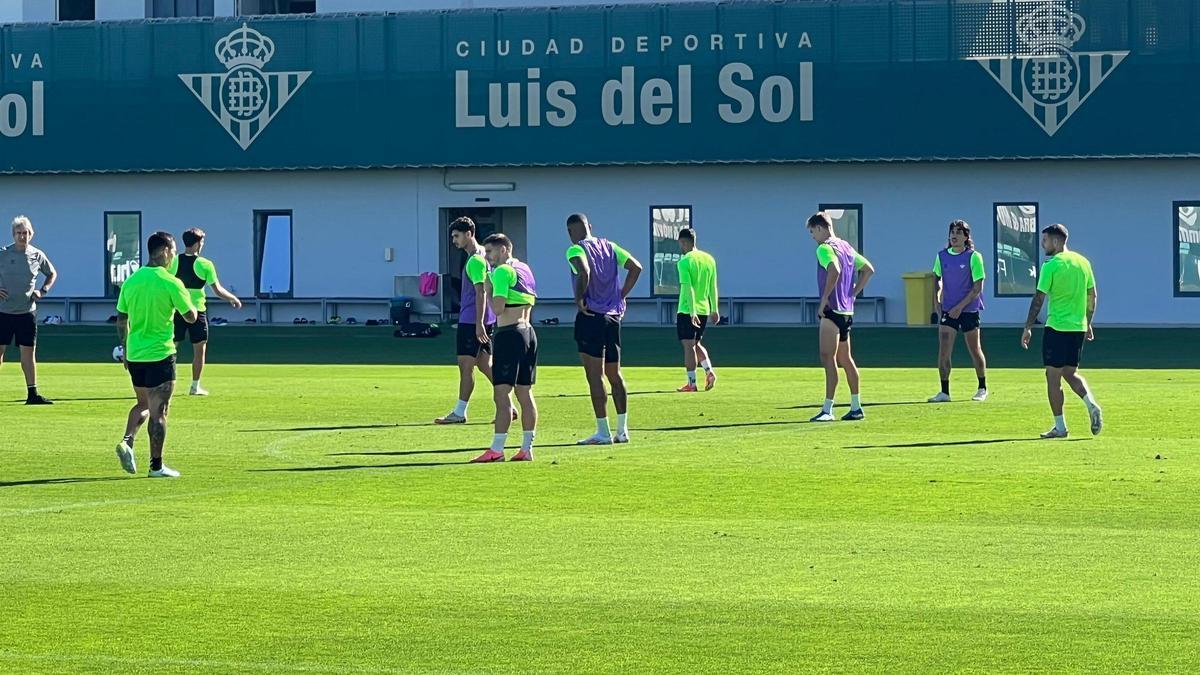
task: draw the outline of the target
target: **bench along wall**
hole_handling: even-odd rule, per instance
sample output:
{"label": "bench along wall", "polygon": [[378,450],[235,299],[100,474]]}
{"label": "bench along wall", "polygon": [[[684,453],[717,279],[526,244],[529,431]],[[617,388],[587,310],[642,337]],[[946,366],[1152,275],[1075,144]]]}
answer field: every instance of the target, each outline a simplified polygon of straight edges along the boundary
{"label": "bench along wall", "polygon": [[[391,297],[394,276],[438,270],[441,264],[440,208],[479,206],[475,198],[489,198],[488,206],[526,208],[526,251],[545,297],[570,296],[564,219],[571,211],[586,211],[601,234],[621,243],[650,267],[650,205],[690,205],[702,247],[718,257],[723,296],[805,296],[815,294],[813,245],[802,222],[821,203],[863,204],[863,250],[880,272],[869,293],[887,297],[889,322],[904,321],[901,272],[929,269],[951,218],[967,219],[994,278],[993,203],[1036,203],[1040,226],[1061,221],[1072,230],[1072,245],[1093,260],[1100,285],[1101,323],[1200,324],[1200,298],[1176,296],[1174,201],[1200,200],[1200,166],[1188,160],[1119,161],[773,165],[762,166],[457,169],[276,172],[8,177],[0,180],[0,200],[14,212],[26,212],[36,224],[35,244],[47,251],[63,275],[54,295],[95,296],[104,294],[104,211],[140,211],[144,236],[158,227],[177,233],[196,225],[210,234],[206,254],[216,260],[223,282],[244,296],[254,295],[254,210],[290,210],[293,214],[293,268],[295,297]],[[998,298],[989,278],[986,317],[991,322],[1023,321],[1028,298]],[[512,182],[509,192],[454,192],[446,184]],[[753,321],[797,322],[794,309],[758,309]],[[651,295],[648,277],[634,292],[639,298]],[[393,261],[384,260],[384,248],[393,248]]]}

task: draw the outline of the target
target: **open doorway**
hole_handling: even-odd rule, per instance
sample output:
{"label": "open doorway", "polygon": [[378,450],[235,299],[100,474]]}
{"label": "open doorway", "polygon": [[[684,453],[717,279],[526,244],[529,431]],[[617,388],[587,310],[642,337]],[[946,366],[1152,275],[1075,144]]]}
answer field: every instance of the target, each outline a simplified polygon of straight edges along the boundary
{"label": "open doorway", "polygon": [[466,262],[466,254],[451,245],[448,229],[451,222],[463,216],[469,217],[476,225],[476,237],[480,242],[493,233],[507,234],[514,242],[514,256],[524,260],[526,251],[526,207],[449,207],[440,209],[439,220],[440,231],[441,271],[447,281],[447,292],[448,304],[446,310],[450,316],[457,316],[460,306],[463,268]]}

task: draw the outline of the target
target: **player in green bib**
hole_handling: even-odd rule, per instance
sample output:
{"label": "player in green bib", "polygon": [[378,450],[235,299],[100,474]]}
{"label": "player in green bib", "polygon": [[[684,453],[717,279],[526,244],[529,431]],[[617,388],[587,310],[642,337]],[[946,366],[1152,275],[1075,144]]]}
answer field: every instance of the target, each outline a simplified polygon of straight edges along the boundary
{"label": "player in green bib", "polygon": [[715,385],[717,379],[707,348],[701,342],[710,319],[713,325],[719,324],[717,280],[717,265],[712,255],[697,248],[695,231],[691,228],[682,228],[677,239],[683,254],[677,265],[680,287],[677,316],[677,336],[683,348],[687,381],[677,392],[698,392],[696,373],[697,363],[706,371],[705,391],[711,390]]}
{"label": "player in green bib", "polygon": [[177,253],[174,238],[167,232],[155,232],[146,243],[150,263],[140,268],[122,284],[117,304],[117,326],[125,368],[129,372],[137,399],[128,415],[125,435],[115,450],[123,468],[130,473],[137,473],[133,450],[134,439],[142,424],[148,422],[151,451],[150,477],[175,478],[179,473],[163,464],[162,457],[166,436],[169,405],[174,390],[176,346],[174,340],[174,317],[177,312],[189,324],[199,316],[183,283],[167,270]]}
{"label": "player in green bib", "polygon": [[1021,341],[1022,348],[1028,349],[1034,324],[1045,300],[1050,299],[1043,339],[1043,354],[1049,402],[1056,426],[1040,436],[1045,439],[1067,438],[1068,432],[1063,411],[1064,397],[1061,385],[1063,379],[1083,401],[1089,413],[1091,433],[1098,436],[1103,426],[1102,410],[1095,400],[1085,379],[1078,372],[1084,343],[1094,339],[1093,319],[1097,304],[1096,283],[1090,262],[1083,256],[1067,249],[1068,231],[1064,225],[1056,224],[1043,229],[1041,243],[1047,258],[1041,269],[1035,295],[1031,303]]}
{"label": "player in green bib", "polygon": [[192,323],[185,322],[179,314],[175,318],[174,341],[178,343],[189,337],[193,347],[192,380],[188,395],[206,396],[210,393],[201,387],[200,380],[206,361],[209,326],[207,315],[205,286],[211,285],[215,293],[236,308],[242,308],[242,302],[220,284],[213,262],[200,255],[205,243],[205,232],[198,228],[191,228],[183,233],[182,238],[186,248],[184,253],[175,257],[167,270],[184,284],[198,313],[198,319]]}

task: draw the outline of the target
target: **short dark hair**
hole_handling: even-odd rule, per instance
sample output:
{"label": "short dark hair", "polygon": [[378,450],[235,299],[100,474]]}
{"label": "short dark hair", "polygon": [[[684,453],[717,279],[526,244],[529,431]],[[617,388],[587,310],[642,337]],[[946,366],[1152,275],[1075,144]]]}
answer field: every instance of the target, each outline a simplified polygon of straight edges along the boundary
{"label": "short dark hair", "polygon": [[1061,224],[1053,224],[1046,227],[1042,230],[1042,233],[1061,240],[1065,242],[1069,236],[1068,230],[1066,226]]}
{"label": "short dark hair", "polygon": [[497,245],[512,248],[512,241],[505,234],[499,233],[494,233],[486,238],[483,243],[485,245]]}
{"label": "short dark hair", "polygon": [[147,246],[148,255],[151,259],[155,257],[164,249],[175,245],[174,237],[170,233],[162,231],[156,231],[148,237]]}
{"label": "short dark hair", "polygon": [[588,219],[586,215],[582,213],[573,213],[567,217],[566,225],[579,224],[587,224],[589,223]]}
{"label": "short dark hair", "polygon": [[687,227],[683,227],[679,232],[677,238],[679,240],[686,240],[691,242],[694,244],[696,240],[695,232],[693,228]]}
{"label": "short dark hair", "polygon": [[195,245],[204,239],[206,235],[202,229],[198,228],[191,228],[183,232],[182,239],[186,247],[190,247]]}
{"label": "short dark hair", "polygon": [[474,235],[476,231],[476,226],[473,220],[468,217],[464,216],[458,218],[451,223],[449,229],[450,232],[462,232]]}
{"label": "short dark hair", "polygon": [[808,218],[806,225],[809,229],[820,226],[832,230],[833,224],[832,220],[825,211],[818,211]]}

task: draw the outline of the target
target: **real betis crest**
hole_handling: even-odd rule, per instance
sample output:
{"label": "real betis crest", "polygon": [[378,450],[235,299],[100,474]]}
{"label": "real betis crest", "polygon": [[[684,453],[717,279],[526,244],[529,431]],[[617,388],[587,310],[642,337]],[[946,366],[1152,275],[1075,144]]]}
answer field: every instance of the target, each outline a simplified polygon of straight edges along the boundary
{"label": "real betis crest", "polygon": [[1082,16],[1057,3],[1047,4],[1020,17],[1016,23],[1017,36],[1025,46],[1026,55],[1002,57],[978,57],[974,58],[1049,136],[1053,136],[1128,55],[1129,51],[1099,52],[1076,52],[1071,49],[1085,31],[1086,24]]}
{"label": "real betis crest", "polygon": [[214,52],[226,69],[224,73],[179,74],[179,77],[244,151],[250,146],[310,76],[312,71],[280,72],[266,72],[261,69],[273,58],[275,50],[274,41],[244,24],[217,42]]}

